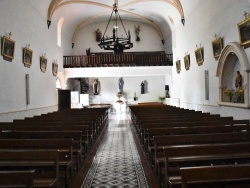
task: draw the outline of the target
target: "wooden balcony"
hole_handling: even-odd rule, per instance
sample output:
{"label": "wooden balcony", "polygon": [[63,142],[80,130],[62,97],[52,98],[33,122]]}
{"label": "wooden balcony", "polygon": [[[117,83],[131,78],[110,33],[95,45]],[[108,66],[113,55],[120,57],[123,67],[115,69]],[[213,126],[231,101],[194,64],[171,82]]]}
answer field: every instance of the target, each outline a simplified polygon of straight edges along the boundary
{"label": "wooden balcony", "polygon": [[90,55],[68,56],[64,56],[63,58],[63,62],[64,68],[91,67],[106,67],[137,66],[172,66],[173,64],[173,55],[171,54],[165,54],[165,52],[160,51],[156,52],[129,52],[120,54],[106,53],[91,53]]}

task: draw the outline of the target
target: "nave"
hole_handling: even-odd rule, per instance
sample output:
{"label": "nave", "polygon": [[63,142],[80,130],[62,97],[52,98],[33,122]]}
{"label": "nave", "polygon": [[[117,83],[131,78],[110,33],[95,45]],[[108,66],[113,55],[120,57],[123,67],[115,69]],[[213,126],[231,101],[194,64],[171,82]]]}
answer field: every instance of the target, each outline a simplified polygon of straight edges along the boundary
{"label": "nave", "polygon": [[94,158],[91,166],[83,183],[82,188],[89,187],[140,187],[147,188],[148,185],[141,162],[130,127],[130,123],[129,119],[128,114],[124,113],[110,114],[109,123],[108,127],[104,136],[101,141],[100,145]]}

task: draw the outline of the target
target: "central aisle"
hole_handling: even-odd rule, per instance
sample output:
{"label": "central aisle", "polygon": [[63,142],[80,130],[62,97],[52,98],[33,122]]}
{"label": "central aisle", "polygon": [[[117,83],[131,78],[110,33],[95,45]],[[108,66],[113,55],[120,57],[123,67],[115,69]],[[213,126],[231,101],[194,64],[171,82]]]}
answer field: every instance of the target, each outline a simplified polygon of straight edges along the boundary
{"label": "central aisle", "polygon": [[83,183],[82,188],[100,187],[104,188],[115,187],[122,187],[127,188],[132,187],[143,188],[147,188],[148,184],[145,175],[141,162],[134,140],[130,127],[129,115],[125,113],[121,113],[119,114],[110,114],[109,124],[107,130],[95,156],[92,164]]}

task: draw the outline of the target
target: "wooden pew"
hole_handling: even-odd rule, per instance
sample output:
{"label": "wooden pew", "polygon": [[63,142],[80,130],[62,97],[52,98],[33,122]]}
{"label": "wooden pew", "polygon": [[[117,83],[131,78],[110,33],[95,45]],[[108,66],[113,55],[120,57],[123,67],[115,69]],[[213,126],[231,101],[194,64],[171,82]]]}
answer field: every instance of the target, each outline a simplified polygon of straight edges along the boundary
{"label": "wooden pew", "polygon": [[87,153],[88,152],[90,148],[90,144],[89,143],[91,138],[89,137],[88,133],[89,129],[87,125],[79,125],[59,126],[51,124],[51,125],[40,126],[35,123],[26,123],[19,125],[18,125],[11,123],[0,123],[0,131],[81,131],[82,133],[81,137],[84,149],[83,157],[85,158]]}
{"label": "wooden pew", "polygon": [[12,171],[14,170],[10,171],[0,171],[0,187],[21,187],[32,188],[35,186],[33,185],[34,173],[36,171],[32,170]]}
{"label": "wooden pew", "polygon": [[12,131],[0,132],[0,142],[2,138],[3,139],[53,139],[64,139],[64,138],[68,139],[72,139],[72,149],[73,157],[75,157],[76,170],[77,169],[78,171],[79,166],[83,159],[82,156],[83,151],[82,146],[82,142],[81,138],[82,132],[80,131],[43,131],[45,130],[41,131],[35,130],[37,131]]}
{"label": "wooden pew", "polygon": [[194,167],[201,166],[222,165],[242,163],[250,164],[250,152],[245,149],[250,147],[250,142],[245,142],[243,143],[237,143],[215,144],[206,144],[186,145],[172,146],[164,147],[165,170],[165,183],[166,187],[170,187],[176,185],[181,185],[181,178],[179,168],[184,167]]}
{"label": "wooden pew", "polygon": [[160,175],[161,174],[161,170],[164,166],[164,159],[163,148],[167,146],[183,145],[198,144],[202,144],[223,143],[243,142],[247,142],[250,141],[250,132],[237,132],[233,133],[224,133],[204,134],[197,134],[179,135],[159,136],[155,136],[154,139],[154,149],[155,153],[153,157],[152,155],[151,158],[155,157],[153,162],[154,162],[156,173]]}
{"label": "wooden pew", "polygon": [[166,187],[171,187],[177,185],[181,185],[181,178],[179,168],[182,167],[210,166],[213,165],[222,165],[242,163],[246,163],[246,164],[250,163],[250,152],[247,150],[250,146],[250,142],[246,142],[244,143],[238,143],[216,144],[203,144],[180,146],[169,146],[164,148],[165,164],[165,177]]}
{"label": "wooden pew", "polygon": [[[200,132],[218,132],[219,128],[221,131],[222,132],[224,132],[223,127],[227,126],[228,125],[233,126],[235,127],[230,129],[234,129],[236,131],[237,129],[240,130],[240,126],[243,126],[243,124],[246,128],[246,130],[249,130],[249,120],[231,120],[229,121],[211,121],[197,122],[175,123],[166,125],[164,124],[156,124],[144,125],[144,129],[142,129],[141,136],[141,141],[143,145],[147,144],[147,141],[145,144],[145,138],[146,140],[148,136],[147,133],[150,130],[159,129],[165,130],[169,129],[169,131],[172,130],[172,133],[170,134],[186,134],[186,133],[190,134],[192,132],[192,128],[194,130],[197,130],[197,134],[200,127]],[[211,126],[211,129],[207,128]],[[201,128],[203,127],[208,127],[206,128]],[[189,131],[190,129],[190,133],[188,133]],[[180,132],[183,131],[183,133]],[[206,130],[201,130],[204,129]]]}
{"label": "wooden pew", "polygon": [[[66,121],[60,120],[42,120],[38,121],[38,120],[33,119],[27,121],[21,120],[19,121],[17,120],[12,123],[15,125],[24,125],[22,126],[29,125],[44,126],[82,126],[84,125],[89,127],[88,131],[88,135],[90,140],[89,144],[92,145],[93,145],[95,140],[96,140],[98,136],[100,131],[102,131],[99,129],[97,130],[96,126],[93,121],[78,121],[74,120],[70,121],[71,120]],[[7,124],[5,123],[0,123],[0,125],[3,124]]]}
{"label": "wooden pew", "polygon": [[222,133],[231,132],[249,132],[249,125],[241,124],[242,125],[232,126],[217,126],[219,125],[211,126],[191,127],[185,127],[165,128],[155,128],[147,129],[145,134],[146,138],[144,138],[144,145],[145,145],[144,149],[146,153],[151,157],[154,152],[154,141],[153,137],[156,136],[175,135],[194,134]]}
{"label": "wooden pew", "polygon": [[[139,133],[143,138],[143,134],[146,129],[151,128],[158,127],[158,128],[177,127],[185,127],[204,126],[223,125],[229,125],[233,124],[234,121],[232,117],[226,117],[212,118],[208,118],[198,117],[191,120],[182,119],[171,121],[161,122],[163,121],[159,120],[156,122],[145,123],[140,126],[139,127]],[[249,123],[249,120],[248,121]]]}
{"label": "wooden pew", "polygon": [[73,163],[72,150],[73,140],[68,138],[69,139],[63,138],[65,139],[1,139],[0,144],[0,150],[11,150],[9,149],[16,150],[38,150],[48,150],[46,151],[54,150],[58,150],[59,152],[59,169],[63,170],[64,172],[65,186],[67,186],[69,177],[68,174],[69,172],[71,179],[73,176]]}
{"label": "wooden pew", "polygon": [[[25,169],[33,168],[35,169],[34,178],[34,187],[59,187],[59,171],[58,162],[59,158],[58,151],[56,150],[51,151],[45,150],[41,150],[37,151],[33,150],[0,150],[0,168],[6,170],[10,169],[12,170],[16,170],[24,168]],[[40,174],[39,171],[43,171]],[[51,173],[51,168],[53,170]],[[50,170],[46,170],[49,168]]]}
{"label": "wooden pew", "polygon": [[243,184],[245,187],[250,184],[250,164],[244,164],[242,165],[229,165],[213,166],[191,167],[180,168],[182,185],[182,188],[186,188],[190,187],[187,185],[210,185],[210,186],[215,184],[215,185],[219,183],[220,186],[225,184],[229,184],[235,186]]}

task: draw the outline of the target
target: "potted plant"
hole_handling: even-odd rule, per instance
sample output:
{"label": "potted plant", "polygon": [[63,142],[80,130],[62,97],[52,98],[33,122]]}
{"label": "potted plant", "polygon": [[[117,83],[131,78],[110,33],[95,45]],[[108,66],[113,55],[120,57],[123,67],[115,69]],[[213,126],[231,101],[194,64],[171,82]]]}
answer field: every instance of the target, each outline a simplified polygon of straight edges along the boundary
{"label": "potted plant", "polygon": [[162,104],[163,102],[164,101],[166,97],[162,96],[164,97],[160,96],[158,98],[161,102]]}

